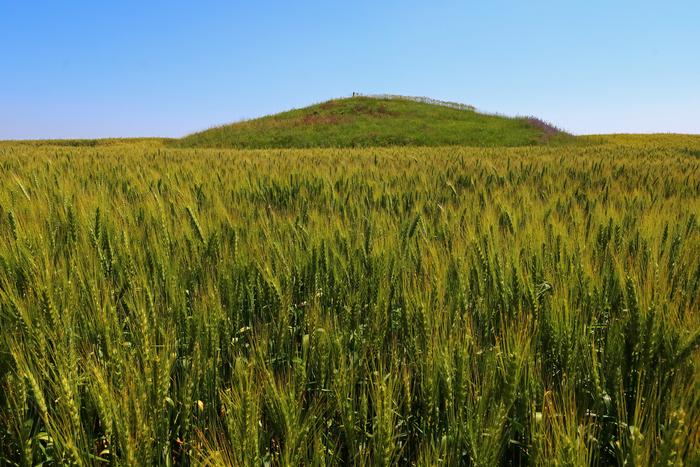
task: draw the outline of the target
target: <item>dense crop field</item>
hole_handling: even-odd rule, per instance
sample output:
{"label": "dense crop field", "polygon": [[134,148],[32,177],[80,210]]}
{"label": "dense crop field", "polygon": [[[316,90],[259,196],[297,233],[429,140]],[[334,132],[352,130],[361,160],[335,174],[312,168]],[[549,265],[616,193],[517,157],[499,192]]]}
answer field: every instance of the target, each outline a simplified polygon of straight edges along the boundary
{"label": "dense crop field", "polygon": [[151,465],[156,464],[309,465],[338,464],[552,465],[700,463],[700,144],[697,139],[618,137],[579,146],[512,148],[409,148],[275,150],[182,150],[145,144],[88,147],[0,145],[0,465],[75,464]]}

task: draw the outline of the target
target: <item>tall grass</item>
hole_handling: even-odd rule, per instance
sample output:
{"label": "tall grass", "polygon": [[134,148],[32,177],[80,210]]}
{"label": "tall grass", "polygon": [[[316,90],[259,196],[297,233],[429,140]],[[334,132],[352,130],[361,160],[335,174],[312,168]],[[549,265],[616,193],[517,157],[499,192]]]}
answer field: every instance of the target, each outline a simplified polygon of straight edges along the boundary
{"label": "tall grass", "polygon": [[608,144],[603,146],[490,149],[435,148],[247,151],[181,150],[142,146],[70,147],[1,146],[0,161],[0,464],[121,465],[341,465],[657,465],[700,462],[700,161],[683,147]]}

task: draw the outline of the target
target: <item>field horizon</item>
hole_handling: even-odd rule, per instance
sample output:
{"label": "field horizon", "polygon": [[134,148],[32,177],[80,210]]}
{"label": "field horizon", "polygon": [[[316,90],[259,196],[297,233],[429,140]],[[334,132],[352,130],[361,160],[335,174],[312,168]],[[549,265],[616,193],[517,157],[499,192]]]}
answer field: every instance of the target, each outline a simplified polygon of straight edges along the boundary
{"label": "field horizon", "polygon": [[663,138],[694,138],[700,134],[665,132],[630,133],[571,134],[533,116],[511,117],[495,113],[484,113],[467,104],[441,101],[428,98],[397,95],[368,95],[358,94],[351,97],[334,98],[322,102],[267,115],[214,126],[179,137],[162,137],[158,136],[46,139],[0,140],[0,144],[7,145],[94,147],[121,145],[139,145],[187,148],[251,149],[373,147],[409,146],[424,147],[455,146],[482,147],[497,146],[510,147],[550,144],[585,144],[636,139],[642,141]]}

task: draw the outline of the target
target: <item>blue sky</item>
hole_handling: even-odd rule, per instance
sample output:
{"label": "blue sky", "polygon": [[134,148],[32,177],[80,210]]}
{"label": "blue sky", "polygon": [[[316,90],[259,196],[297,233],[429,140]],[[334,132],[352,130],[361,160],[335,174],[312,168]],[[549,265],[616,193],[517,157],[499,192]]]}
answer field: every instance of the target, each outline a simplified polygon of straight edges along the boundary
{"label": "blue sky", "polygon": [[0,0],[0,139],[142,136],[179,136],[215,125],[301,106],[358,91],[426,96],[471,104],[482,110],[513,115],[533,114],[575,133],[662,132],[700,133],[700,1],[427,1],[356,1],[352,2],[204,1],[58,1]]}

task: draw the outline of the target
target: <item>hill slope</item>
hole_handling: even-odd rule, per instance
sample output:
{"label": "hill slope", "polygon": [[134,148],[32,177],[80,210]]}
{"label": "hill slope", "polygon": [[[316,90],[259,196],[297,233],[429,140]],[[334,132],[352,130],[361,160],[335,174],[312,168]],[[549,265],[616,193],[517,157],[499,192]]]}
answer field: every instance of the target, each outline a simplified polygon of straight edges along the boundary
{"label": "hill slope", "polygon": [[467,109],[459,109],[402,98],[382,99],[367,97],[353,97],[328,101],[324,103],[260,118],[213,128],[193,134],[172,143],[181,147],[251,148],[389,146],[398,145],[432,146],[451,145],[482,146],[511,146],[534,145],[566,139],[568,135],[534,118],[512,118],[483,114]]}

